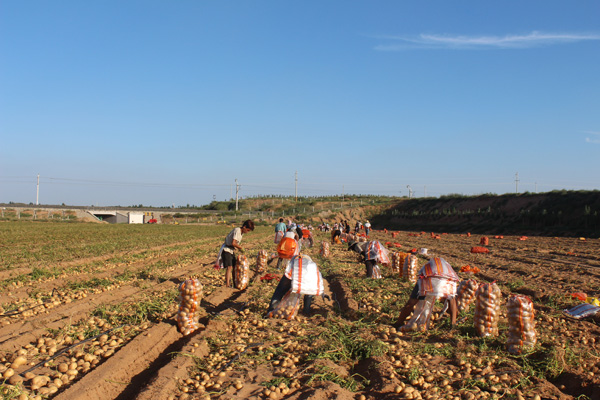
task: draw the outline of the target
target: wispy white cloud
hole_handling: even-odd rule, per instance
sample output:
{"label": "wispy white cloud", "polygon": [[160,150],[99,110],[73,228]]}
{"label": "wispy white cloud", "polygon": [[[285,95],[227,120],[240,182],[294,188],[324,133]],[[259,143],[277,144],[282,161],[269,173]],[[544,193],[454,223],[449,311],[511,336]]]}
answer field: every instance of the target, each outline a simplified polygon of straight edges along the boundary
{"label": "wispy white cloud", "polygon": [[600,34],[549,33],[543,33],[535,31],[528,34],[518,35],[492,36],[470,36],[462,35],[456,36],[448,35],[422,34],[415,36],[376,36],[375,38],[391,41],[390,43],[377,45],[374,50],[385,51],[398,51],[418,48],[425,49],[465,49],[469,50],[478,49],[495,49],[528,48],[576,42],[600,40]]}
{"label": "wispy white cloud", "polygon": [[596,138],[592,137],[586,137],[586,140],[585,140],[587,143],[600,144],[600,132],[594,132],[588,131],[584,133],[595,135],[596,135]]}

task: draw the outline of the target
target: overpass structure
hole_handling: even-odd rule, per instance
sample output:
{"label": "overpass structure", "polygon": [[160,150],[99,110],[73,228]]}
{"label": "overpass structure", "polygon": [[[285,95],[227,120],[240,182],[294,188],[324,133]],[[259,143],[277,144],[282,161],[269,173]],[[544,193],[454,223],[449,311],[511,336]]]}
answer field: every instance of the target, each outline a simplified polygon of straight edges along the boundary
{"label": "overpass structure", "polygon": [[126,212],[114,210],[109,210],[95,209],[93,210],[87,210],[87,212],[100,221],[104,221],[110,223],[127,223],[131,224],[140,223],[146,223],[149,219],[154,218],[152,213],[144,212]]}

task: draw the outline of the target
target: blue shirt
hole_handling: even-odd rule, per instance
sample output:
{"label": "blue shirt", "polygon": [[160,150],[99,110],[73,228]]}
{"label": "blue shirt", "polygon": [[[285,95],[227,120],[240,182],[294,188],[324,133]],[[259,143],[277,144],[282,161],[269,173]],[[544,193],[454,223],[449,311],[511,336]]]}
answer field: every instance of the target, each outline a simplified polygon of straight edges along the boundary
{"label": "blue shirt", "polygon": [[280,222],[276,225],[275,230],[275,232],[279,232],[280,231],[285,232],[287,229],[286,225],[282,222]]}

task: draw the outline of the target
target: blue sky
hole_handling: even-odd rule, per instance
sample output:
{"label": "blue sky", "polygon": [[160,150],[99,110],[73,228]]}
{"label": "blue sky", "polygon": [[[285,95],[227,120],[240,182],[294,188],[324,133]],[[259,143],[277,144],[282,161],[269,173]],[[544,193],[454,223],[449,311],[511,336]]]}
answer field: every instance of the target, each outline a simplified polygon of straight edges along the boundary
{"label": "blue sky", "polygon": [[457,193],[470,194],[515,192],[518,172],[518,192],[563,189],[600,189],[600,6],[598,1],[427,1],[293,1],[29,1],[7,0],[0,2],[0,202],[36,202],[36,177],[40,174],[40,204],[100,205],[199,205],[229,198],[236,178],[241,185],[240,195],[275,194],[294,195],[294,173],[298,172],[298,195],[362,194],[407,195],[409,185],[417,197]]}

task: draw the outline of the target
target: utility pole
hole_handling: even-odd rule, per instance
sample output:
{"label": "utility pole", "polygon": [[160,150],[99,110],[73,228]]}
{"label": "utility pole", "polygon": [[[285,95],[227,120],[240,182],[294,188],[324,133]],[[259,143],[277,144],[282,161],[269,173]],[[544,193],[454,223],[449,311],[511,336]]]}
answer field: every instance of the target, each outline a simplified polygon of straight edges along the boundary
{"label": "utility pole", "polygon": [[37,178],[37,188],[36,201],[36,205],[39,205],[39,179],[40,175],[38,173]]}
{"label": "utility pole", "polygon": [[295,171],[295,200],[297,203],[297,189],[298,175],[297,171]]}
{"label": "utility pole", "polygon": [[518,184],[519,182],[518,171],[515,175],[516,192],[517,195],[518,193]]}
{"label": "utility pole", "polygon": [[238,181],[239,180],[235,179],[236,193],[236,211],[238,211],[238,207],[239,191],[240,185],[238,185]]}

